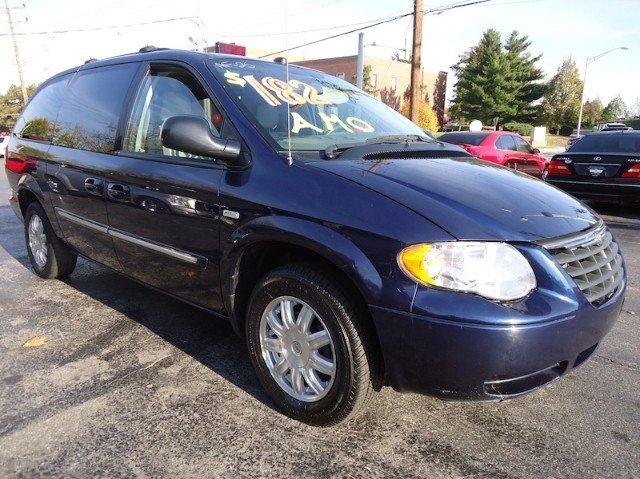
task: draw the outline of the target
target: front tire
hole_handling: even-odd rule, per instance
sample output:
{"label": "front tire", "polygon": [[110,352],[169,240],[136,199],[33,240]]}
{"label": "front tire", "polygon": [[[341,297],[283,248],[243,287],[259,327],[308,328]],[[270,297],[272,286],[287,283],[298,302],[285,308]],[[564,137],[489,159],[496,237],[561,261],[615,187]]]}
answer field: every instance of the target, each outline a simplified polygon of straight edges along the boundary
{"label": "front tire", "polygon": [[374,336],[366,319],[366,310],[353,301],[332,273],[319,266],[308,264],[298,264],[277,268],[259,281],[250,298],[247,316],[247,341],[253,365],[263,386],[282,411],[290,417],[314,425],[327,426],[352,418],[364,409],[375,389],[379,388],[379,365]]}
{"label": "front tire", "polygon": [[25,214],[25,238],[28,254],[32,267],[37,275],[46,279],[62,279],[71,274],[75,268],[77,260],[77,254],[60,240],[55,233],[42,206],[37,201],[28,205]]}

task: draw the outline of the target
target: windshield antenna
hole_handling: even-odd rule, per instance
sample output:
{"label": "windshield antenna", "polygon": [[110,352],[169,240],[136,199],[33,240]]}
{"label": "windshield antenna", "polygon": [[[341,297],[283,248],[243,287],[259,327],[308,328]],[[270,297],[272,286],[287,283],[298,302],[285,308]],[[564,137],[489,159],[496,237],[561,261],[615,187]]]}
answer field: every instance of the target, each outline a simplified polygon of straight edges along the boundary
{"label": "windshield antenna", "polygon": [[[289,88],[289,62],[288,39],[288,4],[287,0],[284,0],[284,26],[285,56],[285,67],[287,88]],[[287,163],[290,167],[293,163],[293,160],[291,150],[291,132],[290,109],[290,105],[289,101],[286,102],[287,114]]]}

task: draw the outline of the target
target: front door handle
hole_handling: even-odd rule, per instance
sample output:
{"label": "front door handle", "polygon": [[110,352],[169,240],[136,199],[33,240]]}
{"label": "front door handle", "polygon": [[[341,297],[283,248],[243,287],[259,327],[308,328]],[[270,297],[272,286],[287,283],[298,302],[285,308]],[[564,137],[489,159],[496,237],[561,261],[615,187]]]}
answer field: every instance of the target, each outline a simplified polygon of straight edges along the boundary
{"label": "front door handle", "polygon": [[84,182],[84,186],[86,191],[93,194],[101,195],[103,190],[104,183],[103,180],[96,178],[86,178]]}
{"label": "front door handle", "polygon": [[130,194],[130,190],[128,186],[120,184],[113,183],[109,183],[107,187],[107,196],[112,199],[119,200],[127,199]]}

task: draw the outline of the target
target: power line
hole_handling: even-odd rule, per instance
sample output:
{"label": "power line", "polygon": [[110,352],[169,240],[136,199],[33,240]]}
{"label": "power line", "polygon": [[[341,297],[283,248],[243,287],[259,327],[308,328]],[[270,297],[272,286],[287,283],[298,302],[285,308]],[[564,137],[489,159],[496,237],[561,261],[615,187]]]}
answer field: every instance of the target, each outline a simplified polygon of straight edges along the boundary
{"label": "power line", "polygon": [[315,44],[346,35],[367,29],[383,24],[391,22],[413,15],[413,12],[410,12],[403,14],[392,17],[388,19],[381,20],[369,25],[333,35],[302,44],[289,48],[264,55],[263,55],[258,58],[262,58],[273,55],[296,49]]}
{"label": "power line", "polygon": [[[263,58],[296,49],[312,45],[360,31],[402,19],[407,17],[413,15],[413,11],[401,14],[375,22],[369,25],[332,35],[282,50],[260,56],[259,58]],[[483,4],[493,0],[471,0],[473,1],[460,2],[430,9],[424,11],[424,15],[431,14],[438,14],[455,9],[469,6]]]}
{"label": "power line", "polygon": [[[389,17],[381,17],[381,18],[365,21],[347,24],[304,30],[288,32],[288,35],[302,34],[322,31],[333,30],[341,28],[364,25],[384,19]],[[225,38],[245,38],[266,37],[287,35],[283,32],[274,32],[270,33],[264,33],[240,35],[228,33],[229,34],[216,34],[216,37]]]}
{"label": "power line", "polygon": [[[194,21],[196,17],[188,17],[177,17],[144,22],[125,24],[94,27],[78,28],[74,29],[33,32],[16,32],[15,36],[42,35],[47,35],[69,33],[92,31],[96,31],[112,29],[135,27],[136,26],[165,23],[169,22],[185,20]],[[0,33],[0,37],[8,36],[12,33]]]}

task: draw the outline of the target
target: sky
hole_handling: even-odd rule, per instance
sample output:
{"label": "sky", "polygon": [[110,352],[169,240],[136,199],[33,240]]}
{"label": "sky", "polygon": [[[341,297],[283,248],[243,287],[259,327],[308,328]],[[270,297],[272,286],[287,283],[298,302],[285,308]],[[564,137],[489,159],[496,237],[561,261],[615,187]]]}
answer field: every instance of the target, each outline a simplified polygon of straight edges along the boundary
{"label": "sky", "polygon": [[[26,83],[39,83],[57,72],[82,63],[89,58],[102,58],[134,51],[145,45],[191,49],[218,41],[233,42],[270,51],[279,50],[359,27],[359,23],[412,11],[412,0],[238,0],[234,2],[226,0],[9,0],[16,30]],[[599,97],[605,104],[619,93],[631,109],[640,108],[640,0],[492,0],[488,3],[425,16],[423,42],[423,66],[430,71],[449,71],[461,54],[476,43],[487,28],[495,28],[505,36],[514,29],[530,37],[532,54],[543,54],[539,64],[549,79],[565,59],[571,56],[583,72],[586,58],[616,47],[625,46],[630,50],[614,52],[589,65],[586,98]],[[412,32],[411,16],[403,19],[365,30],[365,54],[387,59],[398,49],[410,44]],[[358,32],[291,51],[307,59],[356,54]],[[0,51],[4,53],[1,64],[0,90],[4,92],[10,84],[19,82],[4,8],[0,10]],[[461,0],[424,0],[425,9],[456,3]],[[68,33],[58,33],[65,29],[102,29]],[[191,18],[150,24],[141,23],[180,18]],[[450,76],[448,97],[455,79]],[[34,32],[53,32],[39,35],[28,34]]]}

